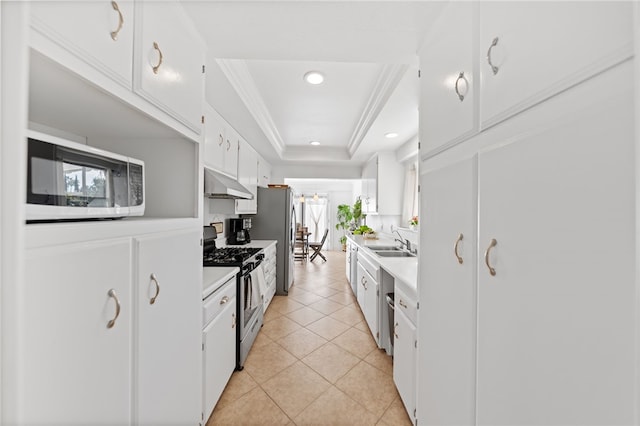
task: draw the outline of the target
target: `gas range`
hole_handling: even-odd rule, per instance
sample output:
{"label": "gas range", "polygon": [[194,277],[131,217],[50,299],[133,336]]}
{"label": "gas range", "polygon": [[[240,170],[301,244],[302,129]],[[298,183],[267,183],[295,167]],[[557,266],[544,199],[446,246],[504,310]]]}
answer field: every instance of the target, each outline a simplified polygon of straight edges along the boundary
{"label": "gas range", "polygon": [[246,247],[223,247],[221,248],[215,248],[214,250],[204,254],[203,259],[203,266],[241,266],[250,259],[262,250],[261,248]]}

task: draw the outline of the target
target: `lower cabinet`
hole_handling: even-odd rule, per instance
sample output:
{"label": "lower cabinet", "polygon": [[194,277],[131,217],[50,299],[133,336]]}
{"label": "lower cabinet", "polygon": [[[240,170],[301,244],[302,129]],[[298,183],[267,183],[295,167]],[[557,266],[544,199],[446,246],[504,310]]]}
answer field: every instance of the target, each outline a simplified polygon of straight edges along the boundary
{"label": "lower cabinet", "polygon": [[[207,421],[235,369],[236,363],[236,328],[237,324],[236,313],[236,278],[234,277],[214,293],[212,303],[216,304],[213,309],[217,308],[221,309],[211,322],[205,326],[202,337],[203,345],[203,376],[204,380],[203,393],[204,404],[203,409],[203,423]],[[223,297],[219,300],[215,297],[218,293]],[[206,305],[205,310],[210,309]]]}
{"label": "lower cabinet", "polygon": [[[396,286],[395,293],[394,326],[394,339],[393,378],[405,408],[412,420],[415,419],[416,411],[415,397],[416,393],[416,354],[417,350],[415,316],[415,306],[408,305],[408,298],[401,293]],[[410,319],[411,313],[407,312],[409,310],[413,313],[414,319]]]}
{"label": "lower cabinet", "polygon": [[264,249],[264,253],[265,255],[263,263],[263,267],[266,287],[263,302],[263,310],[266,311],[274,296],[276,291],[276,277],[277,255],[277,244],[275,243]]}
{"label": "lower cabinet", "polygon": [[24,305],[19,308],[20,335],[18,371],[16,424],[87,424],[95,422],[118,425],[139,424],[198,424],[201,420],[202,364],[201,359],[202,301],[200,229],[177,231],[140,236],[33,248],[28,249],[23,295]]}
{"label": "lower cabinet", "polygon": [[131,239],[125,238],[111,240],[32,249],[28,250],[26,258],[27,265],[23,290],[25,304],[19,309],[21,339],[18,378],[17,424],[86,424],[97,421],[106,424],[126,425],[131,423],[132,405],[131,391],[132,287]]}
{"label": "lower cabinet", "polygon": [[357,280],[358,286],[357,295],[357,299],[371,333],[377,344],[379,341],[378,299],[379,287],[376,279],[377,271],[373,265],[368,262],[364,255],[359,255],[357,267]]}
{"label": "lower cabinet", "polygon": [[137,308],[136,313],[137,325],[135,379],[136,424],[196,424],[200,421],[202,376],[201,367],[202,292],[200,230],[191,230],[187,232],[162,233],[133,239],[137,258]]}

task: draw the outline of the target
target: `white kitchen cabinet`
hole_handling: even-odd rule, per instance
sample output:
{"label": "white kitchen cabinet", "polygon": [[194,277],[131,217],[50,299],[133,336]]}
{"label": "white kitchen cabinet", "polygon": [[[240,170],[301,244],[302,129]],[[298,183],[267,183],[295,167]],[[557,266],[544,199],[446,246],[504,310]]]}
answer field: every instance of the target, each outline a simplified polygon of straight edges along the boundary
{"label": "white kitchen cabinet", "polygon": [[134,33],[134,1],[69,2],[33,1],[31,5],[31,27],[51,40],[127,89],[132,90],[133,37]]}
{"label": "white kitchen cabinet", "polygon": [[257,213],[257,198],[258,176],[258,155],[251,145],[243,139],[240,138],[238,160],[238,181],[246,188],[250,191],[253,196],[252,200],[240,199],[236,200],[235,209],[235,214],[253,214]]}
{"label": "white kitchen cabinet", "polygon": [[[414,419],[416,414],[415,407],[416,381],[416,354],[417,348],[415,319],[415,306],[410,306],[407,298],[396,285],[395,291],[394,328],[392,331],[394,335],[393,378],[399,394],[410,418]],[[431,346],[431,341],[425,343]],[[413,315],[413,319],[409,317]]]}
{"label": "white kitchen cabinet", "polygon": [[[633,374],[635,363],[635,240],[632,231],[635,219],[634,181],[633,101],[622,83],[631,79],[632,67],[629,61],[541,108],[495,129],[487,138],[469,141],[481,144],[494,142],[479,150],[476,173],[473,159],[431,172],[429,161],[424,164],[420,187],[424,189],[421,207],[426,219],[421,237],[419,343],[419,387],[418,419],[421,424],[456,424],[474,422],[481,425],[514,424],[633,424],[635,396]],[[464,263],[460,265],[453,248],[459,232],[465,235],[457,250]],[[579,110],[566,109],[566,105],[583,105]],[[459,153],[473,152],[473,145],[469,145]],[[477,217],[472,206],[477,198]],[[476,232],[478,252],[474,252]]]}
{"label": "white kitchen cabinet", "polygon": [[233,277],[220,287],[212,296],[211,303],[215,304],[218,311],[212,321],[206,325],[202,335],[203,347],[203,357],[204,397],[203,418],[205,422],[209,418],[215,407],[236,366],[236,328],[237,324],[236,311],[237,300],[236,295],[236,278]]}
{"label": "white kitchen cabinet", "polygon": [[239,136],[213,108],[208,103],[205,107],[205,146],[204,165],[237,179],[238,157],[238,150]]}
{"label": "white kitchen cabinet", "polygon": [[102,423],[124,425],[131,423],[131,354],[132,328],[131,243],[128,237],[104,241],[27,249],[25,279],[22,288],[24,304],[18,311],[20,318],[20,358],[17,375],[20,386],[16,389],[18,393],[17,424],[87,424],[99,419]]}
{"label": "white kitchen cabinet", "polygon": [[368,161],[363,168],[362,179],[363,192],[362,201],[362,212],[366,214],[395,215],[400,215],[402,212],[402,199],[404,179],[404,167],[396,160],[395,153],[391,152],[380,152]]}
{"label": "white kitchen cabinet", "polygon": [[351,241],[347,238],[346,245],[345,266],[345,275],[350,285],[351,283],[351,249],[352,245]]}
{"label": "white kitchen cabinet", "polygon": [[420,267],[420,305],[418,325],[420,346],[420,367],[418,371],[419,417],[421,423],[431,425],[458,424],[474,424],[475,386],[476,297],[475,273],[476,263],[476,214],[477,206],[475,157],[427,173],[421,177],[421,213],[426,219],[421,222]]}
{"label": "white kitchen cabinet", "polygon": [[135,252],[138,260],[137,275],[137,307],[136,314],[138,330],[136,344],[137,362],[135,370],[137,376],[135,397],[137,410],[136,423],[143,424],[173,423],[178,424],[196,424],[200,421],[201,405],[202,373],[201,351],[202,309],[201,231],[197,230],[170,232],[135,238]]}
{"label": "white kitchen cabinet", "polygon": [[357,295],[357,301],[364,316],[370,331],[376,343],[379,341],[379,286],[377,278],[379,268],[369,260],[362,253],[358,256],[357,267],[357,280],[358,284]]}
{"label": "white kitchen cabinet", "polygon": [[263,187],[268,187],[268,185],[271,181],[271,176],[272,170],[271,166],[265,159],[258,155],[258,186]]}
{"label": "white kitchen cabinet", "polygon": [[526,1],[517,3],[505,2],[479,2],[480,23],[478,61],[480,65],[481,86],[480,101],[481,127],[488,127],[600,72],[633,55],[633,2],[548,2]]}
{"label": "white kitchen cabinet", "polygon": [[204,97],[204,77],[205,49],[203,42],[179,2],[144,2],[136,2],[136,12],[134,60],[134,91],[142,97],[166,112],[196,133],[201,134]]}
{"label": "white kitchen cabinet", "polygon": [[263,308],[265,313],[274,296],[276,291],[277,249],[277,243],[274,243],[265,248],[264,253],[264,259],[262,263],[265,279],[265,294],[263,300]]}
{"label": "white kitchen cabinet", "polygon": [[431,32],[436,36],[427,38],[420,51],[420,97],[426,101],[419,106],[421,152],[433,154],[477,132],[477,117],[475,105],[478,91],[477,64],[475,60],[474,39],[476,29],[477,3],[471,2],[449,2]]}

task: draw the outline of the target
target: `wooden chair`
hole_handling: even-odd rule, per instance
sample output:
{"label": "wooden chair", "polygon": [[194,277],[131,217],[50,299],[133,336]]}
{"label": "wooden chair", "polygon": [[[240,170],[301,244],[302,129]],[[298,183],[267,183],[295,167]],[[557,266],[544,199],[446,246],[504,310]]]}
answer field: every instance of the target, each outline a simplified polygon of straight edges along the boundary
{"label": "wooden chair", "polygon": [[321,250],[326,240],[329,231],[328,227],[324,232],[323,236],[320,242],[312,242],[308,243],[309,248],[313,249],[313,252],[310,258],[310,261],[312,261],[318,256],[319,256],[325,261],[326,261],[326,257],[321,253]]}
{"label": "wooden chair", "polygon": [[301,227],[296,231],[296,235],[294,247],[294,260],[308,260],[308,232],[306,227]]}

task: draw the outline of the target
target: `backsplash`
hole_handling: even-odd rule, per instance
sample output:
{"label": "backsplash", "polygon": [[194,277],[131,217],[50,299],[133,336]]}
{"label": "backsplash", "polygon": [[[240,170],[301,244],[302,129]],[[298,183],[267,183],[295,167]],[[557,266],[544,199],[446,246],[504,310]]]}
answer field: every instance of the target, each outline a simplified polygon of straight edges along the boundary
{"label": "backsplash", "polygon": [[235,207],[234,200],[220,199],[213,199],[205,198],[203,205],[203,226],[207,226],[214,222],[223,222],[223,233],[216,238],[216,244],[219,248],[225,246],[229,235],[229,219],[236,218],[240,216],[234,213]]}

